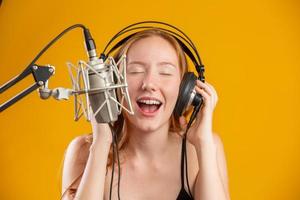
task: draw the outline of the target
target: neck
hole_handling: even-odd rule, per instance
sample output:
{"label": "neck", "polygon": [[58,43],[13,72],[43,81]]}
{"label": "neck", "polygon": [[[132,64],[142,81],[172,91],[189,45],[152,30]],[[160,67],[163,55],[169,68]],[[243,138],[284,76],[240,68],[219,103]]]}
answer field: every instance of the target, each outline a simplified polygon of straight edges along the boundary
{"label": "neck", "polygon": [[129,135],[130,133],[129,142],[127,148],[128,153],[132,156],[138,159],[142,159],[153,160],[164,155],[167,151],[168,144],[169,140],[169,123],[167,123],[161,127],[154,131],[143,131],[136,128],[128,123],[126,123],[130,126],[127,126],[127,131]]}

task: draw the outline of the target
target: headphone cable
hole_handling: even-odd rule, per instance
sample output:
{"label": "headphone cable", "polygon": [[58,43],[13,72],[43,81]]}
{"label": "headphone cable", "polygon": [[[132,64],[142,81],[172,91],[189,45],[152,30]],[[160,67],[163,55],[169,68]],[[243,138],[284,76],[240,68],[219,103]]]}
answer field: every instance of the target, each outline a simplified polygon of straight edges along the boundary
{"label": "headphone cable", "polygon": [[185,133],[183,137],[184,141],[184,160],[186,168],[185,169],[187,185],[189,194],[190,194],[191,197],[192,195],[191,190],[189,184],[188,173],[188,169],[187,154],[186,143],[186,139],[188,131],[195,119],[201,107],[201,104],[200,104],[196,106],[193,111],[188,123],[187,127],[185,131]]}

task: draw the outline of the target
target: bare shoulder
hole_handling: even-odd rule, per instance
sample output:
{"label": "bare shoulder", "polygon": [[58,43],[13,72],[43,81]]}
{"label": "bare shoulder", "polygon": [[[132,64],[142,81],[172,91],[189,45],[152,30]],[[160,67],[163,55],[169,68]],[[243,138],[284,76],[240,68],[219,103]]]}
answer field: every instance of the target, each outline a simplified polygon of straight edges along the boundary
{"label": "bare shoulder", "polygon": [[[228,181],[227,175],[227,171],[226,162],[223,144],[222,140],[219,134],[214,132],[213,135],[214,145],[215,143],[216,149],[216,154],[218,163],[218,167],[220,171],[223,181],[226,182]],[[189,164],[189,166],[188,168],[191,172],[191,177],[189,173],[189,177],[192,179],[191,180],[196,177],[199,171],[199,163],[196,149],[194,145],[189,142],[187,142],[188,164]],[[191,181],[192,186],[194,182]]]}
{"label": "bare shoulder", "polygon": [[74,138],[69,144],[66,150],[65,155],[65,162],[64,162],[66,165],[66,162],[69,164],[75,165],[85,163],[89,154],[89,150],[91,143],[89,140],[90,135],[82,135]]}
{"label": "bare shoulder", "polygon": [[227,162],[225,154],[224,146],[220,136],[218,134],[214,134],[214,139],[216,147],[216,153],[218,168],[220,175],[220,177],[224,186],[226,194],[228,199],[230,199],[229,188],[229,181],[227,167]]}
{"label": "bare shoulder", "polygon": [[79,177],[80,177],[85,167],[89,154],[89,149],[91,144],[90,140],[89,140],[91,136],[89,135],[82,135],[74,138],[69,144],[65,152],[64,162],[63,166],[62,183],[62,190],[63,192],[72,185],[72,189],[76,189],[78,186],[80,181]]}
{"label": "bare shoulder", "polygon": [[227,164],[224,147],[221,137],[219,134],[214,132],[213,135],[214,142],[216,149],[216,155],[217,165],[221,180],[223,185],[228,199],[230,199],[229,190],[229,181],[227,169]]}
{"label": "bare shoulder", "polygon": [[74,138],[69,144],[66,150],[65,156],[65,160],[72,161],[72,163],[77,164],[81,163],[85,161],[87,156],[88,156],[89,150],[91,143],[88,141],[89,135],[82,135]]}
{"label": "bare shoulder", "polygon": [[221,138],[219,134],[215,133],[214,134],[214,141],[216,148],[216,153],[219,169],[224,172],[222,172],[225,179],[227,180],[227,167],[225,153],[224,146]]}

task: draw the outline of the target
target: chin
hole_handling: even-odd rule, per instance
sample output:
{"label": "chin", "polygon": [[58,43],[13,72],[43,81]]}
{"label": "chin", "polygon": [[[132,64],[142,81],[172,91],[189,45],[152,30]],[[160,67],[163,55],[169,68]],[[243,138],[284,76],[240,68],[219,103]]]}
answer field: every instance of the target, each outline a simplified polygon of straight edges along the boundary
{"label": "chin", "polygon": [[142,132],[148,132],[146,133],[153,132],[159,129],[159,126],[151,125],[147,125],[143,126],[135,127],[138,129]]}
{"label": "chin", "polygon": [[165,126],[168,126],[169,128],[169,120],[165,121],[167,122],[162,123],[162,120],[156,119],[151,119],[149,120],[139,120],[135,122],[128,122],[130,123],[137,129],[142,132],[144,132],[148,133],[157,131]]}

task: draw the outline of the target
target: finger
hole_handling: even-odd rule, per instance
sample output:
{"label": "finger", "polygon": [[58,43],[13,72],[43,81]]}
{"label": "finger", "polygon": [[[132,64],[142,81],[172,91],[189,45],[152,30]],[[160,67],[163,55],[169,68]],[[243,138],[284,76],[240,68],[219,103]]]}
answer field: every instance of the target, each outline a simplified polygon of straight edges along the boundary
{"label": "finger", "polygon": [[187,122],[184,116],[181,116],[179,119],[180,126],[182,129],[186,129],[187,125]]}
{"label": "finger", "polygon": [[209,95],[213,95],[213,91],[211,89],[207,84],[202,82],[203,81],[197,80],[196,85],[197,86],[205,90]]}
{"label": "finger", "polygon": [[204,104],[208,105],[211,100],[211,96],[203,89],[197,87],[195,88],[197,93],[201,94],[203,98]]}
{"label": "finger", "polygon": [[211,88],[211,90],[213,93],[212,97],[213,95],[214,99],[213,97],[214,101],[214,104],[215,106],[218,100],[218,95],[213,85],[212,85],[208,83],[206,84]]}
{"label": "finger", "polygon": [[200,87],[202,86],[207,92],[208,93],[210,94],[212,101],[212,105],[214,105],[215,106],[218,100],[218,96],[216,91],[213,86],[210,83],[206,82],[204,83],[200,81],[199,82],[198,84],[201,85]]}
{"label": "finger", "polygon": [[211,92],[217,97],[218,96],[216,91],[213,85],[212,85],[208,83],[206,83],[210,89]]}
{"label": "finger", "polygon": [[208,86],[210,93],[212,101],[212,105],[215,105],[216,99],[216,97],[214,89],[212,85],[207,82],[205,84]]}
{"label": "finger", "polygon": [[93,112],[90,112],[89,119],[90,117],[90,122],[93,124],[97,124],[95,116]]}

